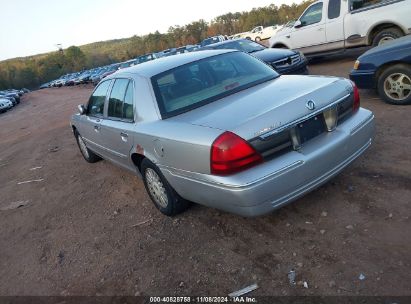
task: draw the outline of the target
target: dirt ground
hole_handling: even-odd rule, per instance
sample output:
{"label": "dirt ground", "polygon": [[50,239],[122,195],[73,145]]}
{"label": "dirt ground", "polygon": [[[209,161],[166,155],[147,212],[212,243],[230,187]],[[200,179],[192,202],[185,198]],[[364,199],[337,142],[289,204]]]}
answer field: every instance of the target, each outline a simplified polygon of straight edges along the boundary
{"label": "dirt ground", "polygon": [[[86,163],[80,154],[69,126],[69,118],[78,104],[87,102],[92,86],[77,87],[45,89],[25,95],[20,105],[11,111],[0,115],[0,295],[224,295],[254,283],[260,287],[250,295],[410,295],[411,237],[411,157],[410,148],[411,108],[387,105],[372,91],[361,91],[362,106],[375,112],[377,127],[375,142],[365,154],[330,182],[286,207],[264,217],[248,219],[197,205],[177,217],[169,218],[159,213],[149,199],[141,180],[106,161],[93,164]],[[312,63],[309,70],[313,74],[347,76],[355,60],[354,56],[330,58]],[[295,269],[297,285],[290,286],[287,275],[291,269]],[[11,203],[24,206],[13,210]],[[36,182],[17,184],[28,180],[41,180]],[[305,280],[309,288],[301,286]]]}

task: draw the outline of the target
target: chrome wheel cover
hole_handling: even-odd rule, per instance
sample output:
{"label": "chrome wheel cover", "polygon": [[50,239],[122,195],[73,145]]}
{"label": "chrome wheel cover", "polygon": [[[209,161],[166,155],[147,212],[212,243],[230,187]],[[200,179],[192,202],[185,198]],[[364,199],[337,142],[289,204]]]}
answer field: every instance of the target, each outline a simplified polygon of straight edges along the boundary
{"label": "chrome wheel cover", "polygon": [[386,43],[395,39],[395,38],[388,36],[387,37],[383,37],[378,43],[378,46],[382,45]]}
{"label": "chrome wheel cover", "polygon": [[168,198],[165,187],[164,186],[159,176],[153,169],[149,168],[147,168],[145,172],[145,177],[147,186],[152,197],[158,205],[164,208],[167,208],[168,204]]}
{"label": "chrome wheel cover", "polygon": [[406,99],[410,96],[411,92],[411,79],[406,75],[402,73],[395,73],[390,75],[385,79],[384,84],[384,93],[389,97],[394,100],[396,100],[401,101]]}
{"label": "chrome wheel cover", "polygon": [[80,149],[83,155],[88,159],[89,157],[89,153],[87,148],[81,136],[79,134],[78,136],[78,141]]}

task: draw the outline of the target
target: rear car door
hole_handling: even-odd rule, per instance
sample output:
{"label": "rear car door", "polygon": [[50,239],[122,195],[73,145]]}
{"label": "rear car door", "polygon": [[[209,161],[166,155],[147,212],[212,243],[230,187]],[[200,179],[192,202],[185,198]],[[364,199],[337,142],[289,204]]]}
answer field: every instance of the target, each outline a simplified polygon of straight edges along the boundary
{"label": "rear car door", "polygon": [[298,49],[308,47],[317,46],[326,43],[325,20],[326,19],[323,13],[323,2],[318,2],[310,6],[309,6],[300,18],[301,25],[296,28],[295,26],[290,34],[293,48]]}
{"label": "rear car door", "polygon": [[103,133],[102,135],[101,125],[104,120],[104,107],[107,95],[108,90],[110,86],[111,81],[107,80],[99,84],[94,91],[90,97],[87,107],[86,115],[84,115],[79,126],[79,130],[80,134],[86,142],[86,144],[90,149],[104,157],[105,157],[104,142]]}
{"label": "rear car door", "polygon": [[112,161],[124,167],[129,168],[132,164],[129,155],[133,145],[133,137],[132,135],[134,123],[134,84],[132,80],[125,78],[116,78],[111,89],[108,100],[106,112],[106,117],[102,125],[102,130],[105,135],[105,147],[109,155],[108,158]]}
{"label": "rear car door", "polygon": [[[343,2],[340,0],[328,0],[328,6],[326,9],[327,13],[326,32],[326,36],[327,42],[330,46],[330,48],[336,49],[344,47],[344,14],[341,6]],[[344,2],[345,6],[347,4]]]}

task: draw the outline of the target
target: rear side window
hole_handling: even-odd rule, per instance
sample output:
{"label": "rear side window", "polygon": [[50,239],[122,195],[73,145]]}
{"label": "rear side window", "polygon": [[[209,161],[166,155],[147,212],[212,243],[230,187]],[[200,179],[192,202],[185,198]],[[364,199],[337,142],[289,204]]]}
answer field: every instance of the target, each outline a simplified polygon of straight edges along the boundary
{"label": "rear side window", "polygon": [[116,79],[111,92],[108,105],[108,109],[107,116],[110,118],[116,118],[120,119],[133,120],[134,115],[133,110],[133,89],[132,82],[127,79]]}
{"label": "rear side window", "polygon": [[341,0],[329,0],[328,9],[328,19],[334,19],[339,17],[340,15],[341,4]]}
{"label": "rear side window", "polygon": [[133,85],[131,81],[130,81],[128,85],[124,101],[123,106],[123,118],[127,120],[134,120],[133,101]]}
{"label": "rear side window", "polygon": [[93,116],[102,116],[104,111],[104,105],[107,93],[109,87],[110,81],[105,81],[98,85],[98,86],[91,96],[89,100],[88,107],[88,115]]}

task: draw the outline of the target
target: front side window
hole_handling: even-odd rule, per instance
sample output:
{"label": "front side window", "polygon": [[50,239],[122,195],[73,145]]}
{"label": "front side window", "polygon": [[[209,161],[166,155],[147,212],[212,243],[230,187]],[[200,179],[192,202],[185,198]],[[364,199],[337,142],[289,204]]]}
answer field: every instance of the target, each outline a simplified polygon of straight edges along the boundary
{"label": "front side window", "polygon": [[87,114],[91,116],[102,116],[104,111],[104,105],[108,89],[110,84],[110,80],[106,81],[105,81],[98,85],[98,86],[90,97],[87,109],[88,109],[88,113]]}
{"label": "front side window", "polygon": [[129,81],[128,79],[116,79],[112,89],[111,92],[108,105],[108,114],[107,112],[108,117],[116,118],[120,118],[121,119],[123,115],[122,111],[123,103],[127,86]]}
{"label": "front side window", "polygon": [[305,26],[317,23],[321,21],[322,17],[323,3],[321,2],[315,4],[308,8],[304,14],[300,19],[302,27],[303,26]]}
{"label": "front side window", "polygon": [[382,2],[386,2],[388,0],[350,0],[350,7],[351,11],[364,8],[367,7],[378,4]]}
{"label": "front side window", "polygon": [[232,52],[202,59],[173,69],[152,77],[152,84],[155,92],[158,105],[163,118],[165,118],[177,115],[250,87],[272,79],[277,77],[278,75],[274,70],[257,59],[251,56],[241,52]]}

